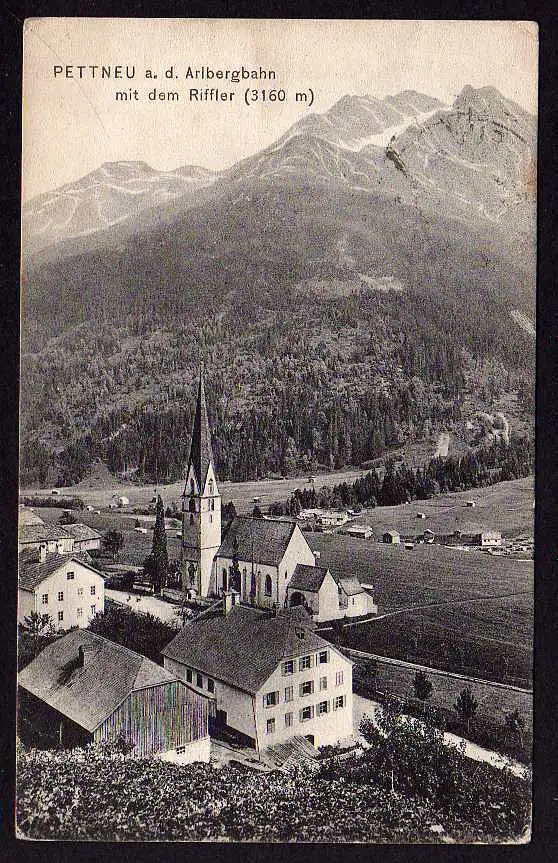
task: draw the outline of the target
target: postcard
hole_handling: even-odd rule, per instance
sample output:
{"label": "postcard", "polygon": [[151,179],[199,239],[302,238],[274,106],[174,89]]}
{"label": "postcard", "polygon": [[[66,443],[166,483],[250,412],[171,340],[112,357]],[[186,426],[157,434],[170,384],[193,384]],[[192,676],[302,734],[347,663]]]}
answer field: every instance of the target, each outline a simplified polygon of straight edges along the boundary
{"label": "postcard", "polygon": [[28,18],[24,30],[22,269],[16,834],[22,839],[213,842],[522,843],[530,841],[533,720],[533,569],[536,249],[537,25],[524,21],[126,19]]}

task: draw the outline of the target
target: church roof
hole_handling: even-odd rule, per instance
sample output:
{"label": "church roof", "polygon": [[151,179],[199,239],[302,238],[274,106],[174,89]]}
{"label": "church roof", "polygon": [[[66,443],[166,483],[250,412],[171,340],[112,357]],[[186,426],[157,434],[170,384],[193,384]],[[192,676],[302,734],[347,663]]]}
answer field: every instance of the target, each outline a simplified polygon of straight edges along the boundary
{"label": "church roof", "polygon": [[324,579],[329,571],[326,567],[303,565],[305,564],[297,564],[288,585],[288,589],[295,589],[312,592],[318,592],[322,585]]}
{"label": "church roof", "polygon": [[256,693],[283,660],[326,648],[331,649],[331,645],[313,631],[313,627],[304,621],[299,614],[294,614],[287,610],[274,616],[256,609],[243,606],[234,606],[225,617],[220,609],[212,616],[201,616],[190,621],[162,651],[162,655],[247,692]]}
{"label": "church roof", "polygon": [[233,518],[216,556],[231,558],[236,553],[239,560],[252,561],[256,564],[278,566],[282,560],[296,527],[295,522],[284,520],[271,520],[242,516]]}
{"label": "church roof", "polygon": [[200,491],[204,488],[209,465],[214,462],[211,441],[211,437],[206,402],[203,369],[200,373],[196,409],[192,433],[188,467],[193,466]]}
{"label": "church roof", "polygon": [[[76,629],[47,646],[18,676],[18,684],[38,698],[91,733],[109,716],[114,712],[131,692],[176,681],[176,676],[150,660],[122,646],[84,629]],[[81,667],[78,662],[78,651],[81,646],[84,653],[84,663]]]}

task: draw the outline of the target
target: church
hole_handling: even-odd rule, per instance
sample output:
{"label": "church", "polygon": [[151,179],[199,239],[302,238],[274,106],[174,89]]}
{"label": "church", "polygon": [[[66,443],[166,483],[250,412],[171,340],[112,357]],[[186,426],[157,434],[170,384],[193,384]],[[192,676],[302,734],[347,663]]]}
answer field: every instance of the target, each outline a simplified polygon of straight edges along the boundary
{"label": "church", "polygon": [[361,587],[356,578],[352,580],[352,595],[347,602],[347,581],[331,578],[325,579],[321,568],[316,567],[316,557],[297,524],[289,519],[270,519],[239,516],[234,518],[223,538],[221,531],[221,500],[214,462],[202,370],[200,374],[185,486],[182,498],[182,522],[181,565],[183,590],[205,597],[219,597],[231,589],[239,594],[241,602],[268,610],[303,604],[314,621],[378,613],[369,587]]}

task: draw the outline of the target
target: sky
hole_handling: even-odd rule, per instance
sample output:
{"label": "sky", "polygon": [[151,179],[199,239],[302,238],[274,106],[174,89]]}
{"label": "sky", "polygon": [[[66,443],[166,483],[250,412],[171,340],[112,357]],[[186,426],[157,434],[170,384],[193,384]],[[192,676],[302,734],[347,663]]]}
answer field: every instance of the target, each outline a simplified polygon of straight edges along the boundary
{"label": "sky", "polygon": [[[450,104],[465,85],[494,87],[535,115],[537,109],[537,25],[528,22],[356,21],[181,19],[40,18],[26,20],[24,41],[22,176],[24,200],[77,179],[110,161],[141,160],[158,170],[172,170],[190,163],[219,171],[272,143],[307,112],[324,113],[344,94],[369,95],[379,98],[413,88]],[[187,81],[186,71],[204,66],[216,69],[274,69],[276,81]],[[86,68],[80,80],[78,66],[110,66],[135,67],[134,79],[99,79]],[[210,87],[234,94],[232,101],[189,101],[189,90]],[[152,90],[178,93],[178,100],[149,100]],[[269,90],[284,90],[285,101],[269,101]],[[117,100],[116,92],[138,90],[130,101]],[[258,101],[245,102],[245,90],[258,89]],[[308,101],[313,93],[313,105],[296,100],[296,93],[305,93]],[[172,65],[174,79],[164,78]],[[158,78],[145,77],[148,69]]]}

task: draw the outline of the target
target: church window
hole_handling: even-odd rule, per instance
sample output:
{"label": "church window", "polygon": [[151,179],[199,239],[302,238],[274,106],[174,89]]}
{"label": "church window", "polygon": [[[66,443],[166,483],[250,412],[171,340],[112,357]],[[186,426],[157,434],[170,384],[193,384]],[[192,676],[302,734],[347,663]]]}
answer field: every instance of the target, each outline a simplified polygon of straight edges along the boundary
{"label": "church window", "polygon": [[211,497],[214,493],[214,484],[213,480],[210,479],[208,485],[208,492]]}
{"label": "church window", "polygon": [[250,596],[255,597],[256,595],[256,583],[254,573],[251,574],[250,592]]}
{"label": "church window", "polygon": [[189,512],[191,513],[195,513],[196,511],[196,505],[195,500],[194,498],[190,498],[189,503]]}
{"label": "church window", "polygon": [[194,523],[194,516],[192,512],[190,515],[189,522],[190,520],[190,525],[193,525]]}
{"label": "church window", "polygon": [[272,580],[270,575],[268,574],[265,578],[265,589],[264,591],[266,596],[271,596],[272,592]]}
{"label": "church window", "polygon": [[227,569],[224,567],[222,570],[222,586],[223,590],[227,590]]}
{"label": "church window", "polygon": [[193,496],[195,493],[195,484],[193,479],[191,479],[190,482],[190,492]]}
{"label": "church window", "polygon": [[215,503],[214,499],[211,499],[210,503],[210,507],[211,511],[214,511],[215,507]]}

